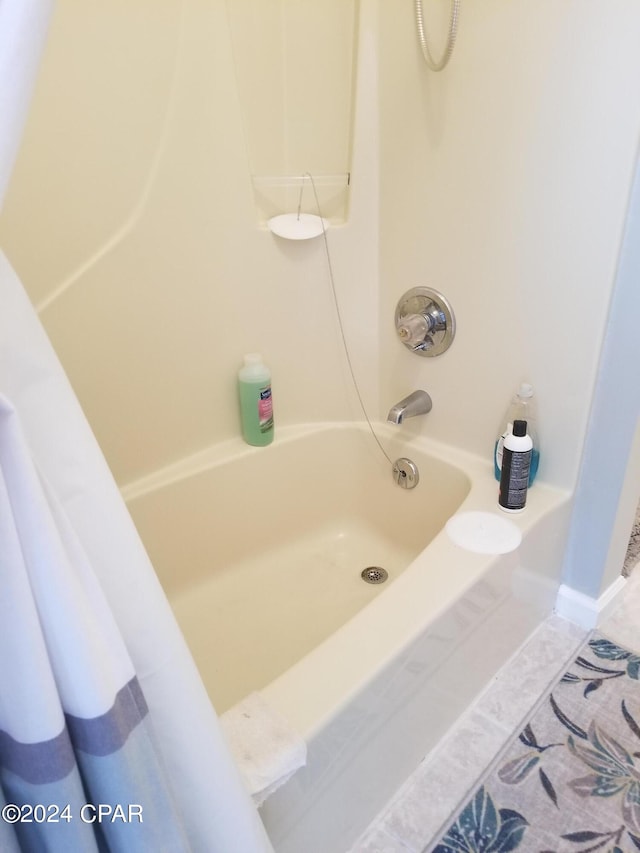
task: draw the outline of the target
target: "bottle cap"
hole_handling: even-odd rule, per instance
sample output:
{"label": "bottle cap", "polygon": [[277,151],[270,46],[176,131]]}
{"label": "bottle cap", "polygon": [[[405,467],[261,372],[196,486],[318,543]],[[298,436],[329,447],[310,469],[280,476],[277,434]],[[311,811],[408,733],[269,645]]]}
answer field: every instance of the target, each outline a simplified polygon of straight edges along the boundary
{"label": "bottle cap", "polygon": [[513,435],[516,437],[521,437],[526,436],[527,432],[527,422],[524,420],[515,419],[513,425]]}
{"label": "bottle cap", "polygon": [[262,363],[262,355],[259,353],[249,353],[244,355],[244,363],[246,366],[250,366]]}
{"label": "bottle cap", "polygon": [[522,383],[518,391],[518,396],[522,398],[527,398],[533,396],[533,386],[528,383]]}

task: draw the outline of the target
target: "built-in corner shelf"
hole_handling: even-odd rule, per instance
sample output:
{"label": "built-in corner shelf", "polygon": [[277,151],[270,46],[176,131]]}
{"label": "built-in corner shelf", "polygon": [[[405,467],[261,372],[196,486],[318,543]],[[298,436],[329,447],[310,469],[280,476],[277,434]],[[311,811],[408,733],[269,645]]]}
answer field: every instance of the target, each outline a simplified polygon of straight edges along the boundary
{"label": "built-in corner shelf", "polygon": [[309,173],[298,175],[252,175],[255,200],[261,222],[267,223],[275,217],[285,214],[305,214],[318,217],[321,215],[327,222],[335,225],[346,222],[348,210],[348,195],[350,184],[350,172],[338,174],[313,174]]}
{"label": "built-in corner shelf", "polygon": [[[358,20],[358,0],[324,0],[320,2],[293,0],[226,0],[239,99],[245,130],[249,165],[258,217],[262,226],[275,216],[300,212],[315,216],[320,215],[333,225],[344,223],[348,217]],[[313,176],[317,199],[310,184],[309,174]],[[302,204],[298,201],[302,189]]]}

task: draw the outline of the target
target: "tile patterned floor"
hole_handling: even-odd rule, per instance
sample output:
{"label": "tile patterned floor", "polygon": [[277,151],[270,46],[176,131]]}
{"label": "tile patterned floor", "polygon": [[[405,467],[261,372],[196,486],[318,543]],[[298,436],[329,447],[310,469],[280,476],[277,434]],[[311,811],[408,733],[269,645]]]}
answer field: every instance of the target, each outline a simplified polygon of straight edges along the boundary
{"label": "tile patterned floor", "polygon": [[[429,849],[456,812],[476,787],[479,781],[515,732],[520,730],[538,704],[573,659],[589,633],[553,614],[540,626],[433,751],[429,754],[384,810],[352,847],[349,853],[423,853]],[[613,613],[599,628],[604,634],[625,647],[640,650],[640,625],[637,618],[640,606],[640,567],[629,576],[622,600]],[[640,548],[640,526],[637,519],[630,547]],[[628,570],[639,557],[629,557]]]}

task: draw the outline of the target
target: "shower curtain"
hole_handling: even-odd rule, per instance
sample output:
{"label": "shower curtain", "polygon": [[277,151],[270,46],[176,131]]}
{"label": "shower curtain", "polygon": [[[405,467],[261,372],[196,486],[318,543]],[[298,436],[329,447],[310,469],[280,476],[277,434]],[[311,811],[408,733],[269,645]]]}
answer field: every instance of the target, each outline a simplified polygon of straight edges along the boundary
{"label": "shower curtain", "polygon": [[[0,250],[0,850],[69,853],[91,851],[227,853],[268,853],[273,850],[227,747],[203,684],[115,483],[64,372],[14,270]],[[50,0],[0,0],[0,210],[17,150],[51,8]]]}
{"label": "shower curtain", "polygon": [[0,211],[20,142],[22,130],[27,114],[31,93],[36,77],[40,55],[46,36],[53,0],[0,0]]}
{"label": "shower curtain", "polygon": [[66,853],[95,849],[133,853],[186,850],[207,853],[261,853],[272,849],[256,810],[244,788],[190,654],[118,490],[62,368],[14,270],[0,250],[0,850]]}
{"label": "shower curtain", "polygon": [[120,851],[187,851],[188,844],[154,744],[147,707],[129,655],[84,552],[50,488],[37,474],[14,407],[0,394],[0,684],[0,776],[4,801],[0,809],[0,850]]}

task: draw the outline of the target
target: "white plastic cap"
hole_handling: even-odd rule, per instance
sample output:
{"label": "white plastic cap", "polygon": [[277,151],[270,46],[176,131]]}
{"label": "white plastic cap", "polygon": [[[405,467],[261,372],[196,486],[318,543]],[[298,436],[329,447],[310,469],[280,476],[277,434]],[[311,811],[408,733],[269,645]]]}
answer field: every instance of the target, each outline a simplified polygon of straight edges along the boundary
{"label": "white plastic cap", "polygon": [[526,383],[522,383],[518,392],[518,396],[522,398],[527,398],[533,396],[533,385]]}
{"label": "white plastic cap", "polygon": [[263,360],[261,353],[249,353],[244,355],[244,362],[245,366],[253,366],[258,364],[262,364]]}

